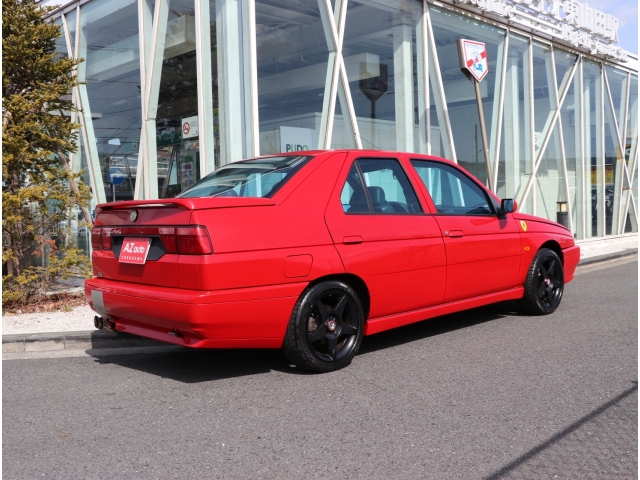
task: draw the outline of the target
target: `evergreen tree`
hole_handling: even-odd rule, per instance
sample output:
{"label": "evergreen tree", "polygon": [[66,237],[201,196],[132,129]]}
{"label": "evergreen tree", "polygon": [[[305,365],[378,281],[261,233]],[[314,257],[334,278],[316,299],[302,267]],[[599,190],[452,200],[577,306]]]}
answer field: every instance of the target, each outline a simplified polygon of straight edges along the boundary
{"label": "evergreen tree", "polygon": [[[76,151],[78,125],[71,122],[68,113],[76,109],[68,99],[77,82],[74,71],[80,61],[56,53],[56,40],[62,36],[62,28],[43,18],[52,8],[39,6],[35,0],[2,0],[2,164],[3,182],[2,189],[3,265],[10,274],[3,277],[3,305],[8,301],[25,301],[49,288],[57,276],[65,276],[72,272],[88,273],[88,258],[70,242],[61,240],[68,236],[68,218],[71,211],[81,208],[86,222],[90,222],[87,206],[91,196],[89,190],[70,169],[68,154]],[[33,256],[42,258],[39,268],[34,266]]]}

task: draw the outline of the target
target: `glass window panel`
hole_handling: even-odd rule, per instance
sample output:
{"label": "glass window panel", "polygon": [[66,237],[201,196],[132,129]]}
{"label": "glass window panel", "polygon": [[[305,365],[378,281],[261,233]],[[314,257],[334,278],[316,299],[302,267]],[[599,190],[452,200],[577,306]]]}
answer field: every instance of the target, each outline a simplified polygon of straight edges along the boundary
{"label": "glass window panel", "polygon": [[607,94],[605,84],[604,119],[605,123],[604,128],[604,139],[605,153],[604,162],[605,166],[604,183],[605,188],[604,197],[605,234],[609,235],[612,234],[612,230],[614,210],[614,200],[616,196],[616,192],[620,192],[620,184],[623,172],[618,169],[623,167],[618,160],[622,161],[622,151],[619,146],[619,142],[616,131],[614,113],[611,108]]}
{"label": "glass window panel", "polygon": [[257,0],[255,5],[256,13],[256,27],[260,152],[264,154],[317,148],[325,93],[325,83],[329,56],[326,35],[331,38],[329,26],[324,27],[317,0],[284,0],[277,2],[269,0]]}
{"label": "glass window panel", "polygon": [[[131,155],[137,157],[141,124],[140,76],[139,63],[138,18],[137,4],[132,1],[95,0],[82,6],[80,47],[79,56],[86,59],[79,70],[82,79],[87,81],[86,87],[89,105],[83,107],[91,112],[95,138],[105,190],[108,201],[132,199],[136,170],[127,169],[127,180],[114,188],[107,182],[107,173],[113,159],[113,166],[128,166]],[[66,16],[71,31],[75,30],[76,20],[75,11]],[[87,168],[86,156],[83,151],[82,168]]]}
{"label": "glass window panel", "polygon": [[569,190],[569,200],[571,203],[573,227],[574,234],[577,239],[582,239],[583,234],[582,215],[583,193],[581,186],[584,181],[585,170],[583,169],[581,155],[581,144],[582,138],[580,129],[578,97],[579,81],[579,75],[576,73],[568,87],[568,90],[561,108],[560,117],[562,124],[565,155],[566,159]]}
{"label": "glass window panel", "polygon": [[[627,73],[612,67],[606,66],[605,68],[612,101],[614,108],[614,114],[620,130],[624,129],[622,117],[626,101],[626,91]],[[608,104],[608,99],[606,101]]]}
{"label": "glass window panel", "polygon": [[446,134],[443,130],[447,127],[440,125],[437,109],[434,96],[433,89],[438,87],[429,79],[429,95],[430,101],[429,100],[430,110],[428,114],[430,119],[430,131],[431,155],[446,158],[447,154],[445,148],[444,141],[446,141]]}
{"label": "glass window panel", "polygon": [[[197,65],[195,38],[195,16],[193,0],[170,0],[167,18],[165,40],[158,96],[157,100],[152,98],[151,104],[157,101],[156,130],[158,189],[160,198],[172,197],[192,186],[200,177],[200,162],[199,133],[194,135],[198,124]],[[216,112],[218,107],[217,102],[213,104]],[[188,123],[187,129],[182,126]]]}
{"label": "glass window panel", "polygon": [[61,17],[58,17],[53,23],[59,27],[60,27],[61,36],[56,39],[55,43],[57,52],[59,56],[68,56],[68,52],[63,25]]}
{"label": "glass window panel", "polygon": [[534,114],[534,141],[536,154],[537,156],[544,140],[545,128],[549,126],[552,118],[552,111],[556,111],[556,95],[553,86],[555,82],[553,74],[550,49],[547,45],[533,42],[533,68],[532,72],[533,84]]}
{"label": "glass window panel", "polygon": [[598,205],[603,205],[604,197],[603,188],[604,184],[603,171],[603,157],[601,107],[601,85],[600,64],[584,59],[583,66],[584,138],[585,154],[585,160],[590,169],[590,174],[585,177],[585,190],[591,198],[591,202],[587,199],[586,215],[587,219],[586,223],[587,237],[603,236],[602,222],[598,223],[598,218],[602,218],[604,211],[600,212]]}
{"label": "glass window panel", "polygon": [[345,212],[354,213],[368,213],[370,212],[366,196],[364,192],[364,185],[355,161],[350,170],[341,194],[341,203]]}
{"label": "glass window panel", "polygon": [[556,74],[557,86],[560,97],[562,94],[563,88],[569,80],[571,69],[578,59],[577,55],[554,47],[554,55]]}
{"label": "glass window panel", "polygon": [[556,79],[558,91],[561,92],[564,78],[567,76],[571,68],[577,59],[577,55],[555,48],[554,49],[555,64],[556,74]]}
{"label": "glass window panel", "polygon": [[75,43],[77,20],[77,12],[75,9],[65,14],[65,15],[69,29],[71,40],[72,48],[76,49],[75,48]]}
{"label": "glass window panel", "polygon": [[356,161],[363,174],[365,183],[374,213],[401,214],[421,212],[418,200],[406,174],[397,160],[387,159],[360,159]]}
{"label": "glass window panel", "polygon": [[[337,101],[335,107],[335,112],[331,144],[331,148],[335,149],[352,148],[356,148],[355,138],[352,130],[349,116],[346,110],[343,113],[341,101]],[[342,92],[343,88],[341,81],[339,84],[339,91]],[[339,100],[341,95],[339,95],[337,100]]]}
{"label": "glass window panel", "polygon": [[354,0],[348,4],[343,50],[349,82],[363,147],[390,150],[415,151],[419,141],[419,118],[417,109],[416,44],[416,26],[422,11],[421,3],[412,1],[395,3],[359,2]]}
{"label": "glass window panel", "polygon": [[560,139],[558,128],[558,124],[556,124],[551,134],[547,147],[542,155],[536,175],[536,215],[545,218],[556,221],[557,202],[561,201],[566,202],[566,196],[562,163]]}
{"label": "glass window panel", "polygon": [[[529,69],[528,51],[529,47],[529,39],[518,35],[510,34],[505,83],[502,140],[504,147],[504,152],[500,157],[498,177],[498,193],[501,198],[519,198],[528,180],[532,167],[532,157],[530,123],[530,114],[529,77],[527,73]],[[519,210],[531,212],[532,210],[525,205],[519,205]]]}
{"label": "glass window panel", "polygon": [[494,212],[488,202],[486,195],[478,185],[457,169],[443,163],[417,160],[412,160],[411,162],[425,185],[437,209],[438,214],[455,215],[490,215]]}
{"label": "glass window panel", "polygon": [[180,195],[181,198],[205,197],[263,197],[270,198],[304,166],[313,156],[281,156],[279,157],[271,157],[235,162],[225,166],[208,175]]}
{"label": "glass window panel", "polygon": [[463,38],[484,42],[487,48],[488,72],[480,84],[487,134],[487,138],[491,139],[493,107],[494,101],[498,101],[499,86],[497,82],[498,77],[497,73],[501,67],[502,59],[498,57],[505,37],[505,30],[488,25],[474,18],[463,16],[435,7],[429,6],[430,14],[439,62],[455,145],[458,162],[484,183],[487,179],[484,154],[474,86],[461,71],[458,58],[457,40]]}
{"label": "glass window panel", "polygon": [[[632,75],[630,85],[629,108],[629,113],[626,136],[625,149],[625,157],[629,169],[634,168],[634,172],[629,172],[632,179],[632,190],[635,201],[636,208],[640,207],[640,202],[638,198],[638,169],[639,167],[638,156],[638,79],[637,75]],[[630,218],[630,225],[631,231],[638,232],[638,218],[635,216]],[[629,215],[633,216],[633,210],[630,205],[629,210]]]}

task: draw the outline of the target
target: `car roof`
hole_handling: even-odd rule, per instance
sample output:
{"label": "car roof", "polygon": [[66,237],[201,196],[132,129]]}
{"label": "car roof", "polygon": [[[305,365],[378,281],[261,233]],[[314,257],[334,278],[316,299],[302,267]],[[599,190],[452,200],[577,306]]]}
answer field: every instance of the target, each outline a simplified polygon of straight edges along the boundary
{"label": "car roof", "polygon": [[367,156],[369,155],[377,157],[396,156],[400,155],[413,157],[417,159],[421,159],[438,161],[455,165],[458,165],[451,160],[441,157],[419,153],[411,152],[407,152],[373,149],[329,149],[325,150],[309,150],[290,152],[285,152],[263,155],[246,160],[255,160],[272,157],[290,156],[311,155],[315,156],[323,154],[336,153],[356,153],[360,156]]}

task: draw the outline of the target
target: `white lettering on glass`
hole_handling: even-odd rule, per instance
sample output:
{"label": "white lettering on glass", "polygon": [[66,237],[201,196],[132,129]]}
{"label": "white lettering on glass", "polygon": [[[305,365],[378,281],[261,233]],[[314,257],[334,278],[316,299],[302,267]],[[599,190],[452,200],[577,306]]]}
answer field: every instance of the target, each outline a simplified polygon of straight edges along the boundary
{"label": "white lettering on glass", "polygon": [[511,24],[518,24],[527,28],[543,29],[547,33],[560,40],[569,42],[575,47],[581,47],[589,50],[592,54],[605,56],[623,61],[628,61],[626,53],[621,47],[614,45],[618,40],[619,20],[614,16],[589,7],[586,3],[582,3],[576,0],[457,0],[456,4],[461,3],[476,7],[485,12],[508,18]]}

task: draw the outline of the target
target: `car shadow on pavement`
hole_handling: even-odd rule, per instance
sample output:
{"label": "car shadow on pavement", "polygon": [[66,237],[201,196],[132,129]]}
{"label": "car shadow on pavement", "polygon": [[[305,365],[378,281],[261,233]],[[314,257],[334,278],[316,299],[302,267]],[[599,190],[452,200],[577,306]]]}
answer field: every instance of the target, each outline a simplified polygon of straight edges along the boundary
{"label": "car shadow on pavement", "polygon": [[407,343],[469,327],[509,316],[522,316],[515,301],[506,301],[452,314],[437,317],[390,330],[364,338],[359,354],[369,353],[379,350],[397,346]]}
{"label": "car shadow on pavement", "polygon": [[[290,365],[280,350],[256,349],[230,349],[208,350],[177,349],[169,347],[166,351],[124,354],[100,353],[99,349],[91,352],[92,356],[99,365],[112,364],[185,383],[199,383],[266,373],[274,371],[297,375],[315,375]],[[365,338],[359,353],[364,354],[378,350],[395,347],[418,340],[464,328],[516,314],[516,302],[500,303],[431,319],[391,330]]]}
{"label": "car shadow on pavement", "polygon": [[109,354],[91,353],[95,361],[101,365],[111,364],[144,372],[153,375],[186,383],[195,383],[208,382],[231,378],[267,373],[273,370],[282,370],[290,368],[280,350],[254,349],[244,349],[196,350],[184,348],[151,353],[115,354]]}

